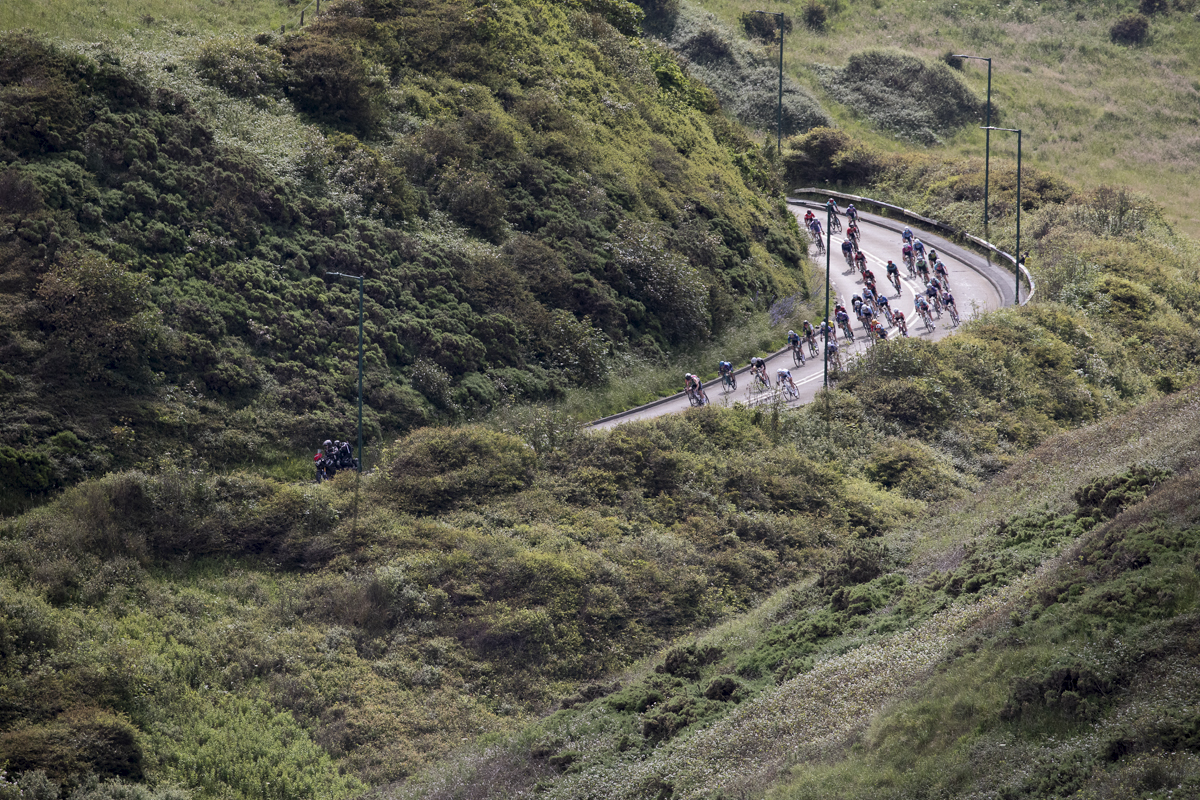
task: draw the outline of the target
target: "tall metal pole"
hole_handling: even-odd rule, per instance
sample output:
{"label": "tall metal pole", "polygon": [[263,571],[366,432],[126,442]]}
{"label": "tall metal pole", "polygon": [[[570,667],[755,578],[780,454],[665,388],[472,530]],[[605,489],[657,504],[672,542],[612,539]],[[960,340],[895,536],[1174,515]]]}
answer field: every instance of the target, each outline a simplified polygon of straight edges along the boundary
{"label": "tall metal pole", "polygon": [[988,68],[985,133],[985,192],[983,217],[985,240],[987,236],[989,220],[990,154],[991,111],[992,61],[991,57],[980,57],[961,54],[956,54],[951,57],[982,60],[987,62]]}
{"label": "tall metal pole", "polygon": [[1021,178],[1022,130],[1016,130],[1018,137],[1017,209],[1016,226],[1016,263],[1015,304],[1019,306],[1020,278],[1020,270],[1022,262],[1021,249]]}
{"label": "tall metal pole", "polygon": [[359,293],[359,321],[358,344],[358,406],[357,423],[358,445],[358,472],[362,473],[363,459],[362,408],[363,398],[362,380],[363,366],[363,336],[364,310],[363,277],[341,273],[332,272],[327,275],[338,277],[345,277],[358,281]]}
{"label": "tall metal pole", "polygon": [[782,121],[783,70],[784,42],[784,14],[781,12],[777,14],[777,18],[780,42],[779,63],[779,84],[777,114],[777,158],[782,158],[781,145]]}
{"label": "tall metal pole", "polygon": [[824,377],[823,386],[827,391],[828,385],[828,368],[829,352],[828,345],[831,326],[829,310],[830,302],[830,264],[831,252],[830,248],[831,242],[831,223],[833,211],[831,206],[827,203],[827,219],[826,234],[827,238],[826,249],[826,275],[825,298],[825,330],[824,353]]}
{"label": "tall metal pole", "polygon": [[778,98],[777,111],[777,157],[781,157],[782,113],[783,75],[784,33],[784,12],[768,12],[756,9],[753,13],[776,16],[780,42]]}

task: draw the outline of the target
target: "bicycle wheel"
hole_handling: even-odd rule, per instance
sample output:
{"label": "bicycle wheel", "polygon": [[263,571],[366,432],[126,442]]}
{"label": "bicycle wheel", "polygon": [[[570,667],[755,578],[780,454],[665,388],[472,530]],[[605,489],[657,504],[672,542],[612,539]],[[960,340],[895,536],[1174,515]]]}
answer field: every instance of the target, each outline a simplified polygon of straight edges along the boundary
{"label": "bicycle wheel", "polygon": [[798,344],[792,348],[792,353],[794,365],[799,366],[803,365],[805,362],[802,350]]}

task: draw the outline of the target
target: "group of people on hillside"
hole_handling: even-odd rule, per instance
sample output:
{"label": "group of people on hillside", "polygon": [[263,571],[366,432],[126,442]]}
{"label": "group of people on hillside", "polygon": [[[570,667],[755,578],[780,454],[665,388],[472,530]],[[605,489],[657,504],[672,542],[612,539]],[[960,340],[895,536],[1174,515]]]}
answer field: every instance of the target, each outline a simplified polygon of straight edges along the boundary
{"label": "group of people on hillside", "polygon": [[332,478],[339,469],[358,469],[359,464],[358,459],[353,456],[352,448],[350,443],[336,440],[325,440],[314,458],[318,482]]}

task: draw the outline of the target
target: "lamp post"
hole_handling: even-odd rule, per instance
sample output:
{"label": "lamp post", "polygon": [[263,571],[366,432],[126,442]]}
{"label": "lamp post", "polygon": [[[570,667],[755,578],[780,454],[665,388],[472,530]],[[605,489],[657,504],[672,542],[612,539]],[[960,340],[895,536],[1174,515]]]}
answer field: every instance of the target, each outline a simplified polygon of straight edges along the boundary
{"label": "lamp post", "polygon": [[956,54],[951,57],[973,59],[986,61],[988,65],[988,74],[985,131],[986,131],[985,150],[985,193],[983,219],[986,239],[989,219],[988,202],[989,187],[990,153],[991,111],[991,95],[992,59],[988,57],[980,57],[961,54]]}
{"label": "lamp post", "polygon": [[757,10],[752,13],[776,16],[780,42],[779,61],[779,74],[777,120],[777,157],[781,157],[782,106],[783,82],[783,55],[784,33],[784,12],[769,12]]}
{"label": "lamp post", "polygon": [[1020,242],[1021,198],[1021,153],[1022,131],[1018,129],[1013,129],[989,127],[988,130],[1012,132],[1016,133],[1018,137],[1017,176],[1017,205],[1016,228],[1015,269],[1016,276],[1014,304],[1020,305],[1019,298],[1021,257]]}
{"label": "lamp post", "polygon": [[[826,237],[826,276],[825,299],[825,325],[824,358],[824,376],[823,385],[826,390],[828,389],[828,365],[829,355],[828,342],[830,330],[829,317],[830,293],[830,270],[831,248],[831,226],[833,211],[832,200],[826,206],[827,214]],[[827,416],[827,429],[828,427],[828,414]]]}
{"label": "lamp post", "polygon": [[363,326],[363,277],[329,271],[328,276],[349,278],[358,282],[359,294],[359,323],[358,346],[358,418],[357,422],[358,434],[358,471],[361,475],[363,462],[362,407]]}

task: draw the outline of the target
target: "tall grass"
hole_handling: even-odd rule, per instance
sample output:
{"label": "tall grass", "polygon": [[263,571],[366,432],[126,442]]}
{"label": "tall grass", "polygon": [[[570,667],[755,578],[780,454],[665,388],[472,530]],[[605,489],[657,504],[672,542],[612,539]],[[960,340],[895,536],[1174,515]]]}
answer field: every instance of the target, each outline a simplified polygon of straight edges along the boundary
{"label": "tall grass", "polygon": [[[1111,4],[958,2],[954,0],[838,0],[824,4],[832,11],[825,32],[816,32],[798,24],[785,43],[785,72],[810,89],[842,127],[874,146],[901,153],[907,146],[840,104],[821,88],[816,64],[843,68],[854,53],[892,46],[931,61],[950,51],[993,58],[992,93],[998,112],[992,124],[1022,129],[1025,162],[1069,176],[1081,184],[1120,184],[1155,196],[1168,207],[1168,218],[1187,234],[1200,235],[1200,136],[1196,109],[1200,94],[1196,70],[1200,60],[1200,20],[1185,2],[1152,19],[1149,41],[1142,47],[1128,47],[1110,42],[1108,27],[1128,8]],[[983,154],[985,134],[973,124],[939,133],[948,152],[971,157]],[[703,0],[700,5],[727,25],[734,27],[740,15],[758,7],[749,0]],[[979,97],[987,90],[986,64],[968,61],[962,72]],[[1015,140],[992,136],[992,158],[1015,158]]]}
{"label": "tall grass", "polygon": [[70,40],[97,40],[117,33],[152,27],[181,28],[201,32],[256,32],[279,29],[281,24],[298,21],[300,6],[283,0],[195,0],[191,3],[172,0],[107,0],[100,2],[85,0],[37,0],[37,2],[8,2],[0,5],[0,29],[30,28],[48,35]]}

